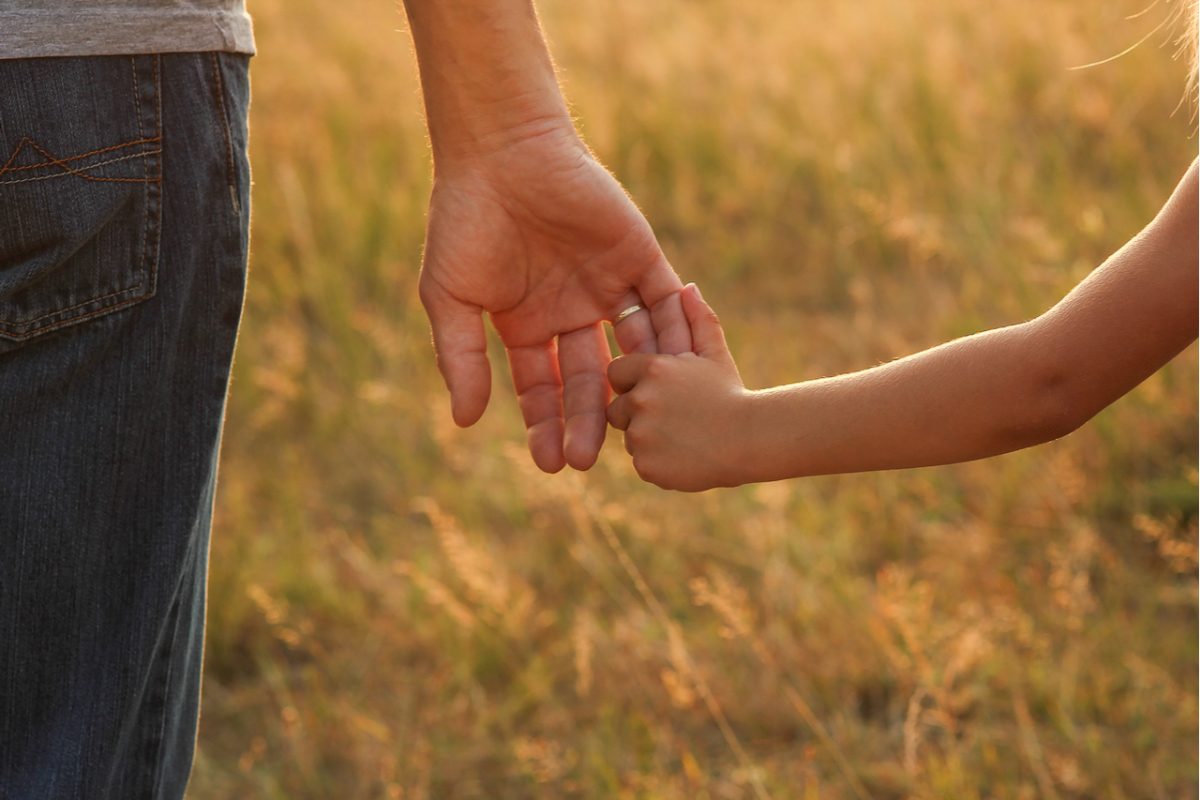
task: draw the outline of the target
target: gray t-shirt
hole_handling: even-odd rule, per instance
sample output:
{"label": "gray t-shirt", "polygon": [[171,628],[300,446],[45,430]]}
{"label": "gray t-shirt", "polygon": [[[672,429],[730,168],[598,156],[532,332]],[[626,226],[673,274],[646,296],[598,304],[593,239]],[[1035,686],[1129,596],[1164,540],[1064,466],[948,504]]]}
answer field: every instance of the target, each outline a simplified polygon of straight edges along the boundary
{"label": "gray t-shirt", "polygon": [[252,54],[254,50],[253,31],[243,0],[0,0],[0,58],[89,55],[114,55],[177,52],[221,51]]}

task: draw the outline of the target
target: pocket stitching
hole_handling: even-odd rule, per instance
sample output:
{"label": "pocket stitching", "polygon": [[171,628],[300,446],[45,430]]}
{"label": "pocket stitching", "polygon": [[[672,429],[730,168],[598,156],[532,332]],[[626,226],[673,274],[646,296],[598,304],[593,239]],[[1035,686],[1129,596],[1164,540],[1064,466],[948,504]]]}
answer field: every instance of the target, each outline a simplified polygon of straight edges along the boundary
{"label": "pocket stitching", "polygon": [[73,176],[95,182],[152,183],[154,179],[149,176],[142,178],[116,177],[101,177],[86,174],[86,171],[95,169],[99,167],[126,161],[160,154],[162,149],[157,149],[128,155],[103,161],[55,174],[43,175],[27,178],[0,181],[0,185],[11,185]]}
{"label": "pocket stitching", "polygon": [[[59,159],[27,135],[23,138],[0,168],[0,175],[22,169],[58,167],[64,171],[60,173],[0,182],[5,185],[74,175],[88,181],[143,184],[147,218],[141,226],[141,239],[136,261],[143,266],[142,281],[63,308],[50,310],[30,319],[0,320],[0,335],[14,346],[51,332],[137,304],[154,296],[157,288],[157,252],[161,221],[162,146],[162,98],[159,55],[152,55],[151,62],[150,88],[154,102],[154,136],[146,138],[141,111],[140,94],[143,88],[138,79],[138,63],[136,57],[130,59],[133,66],[135,107],[137,111],[138,139]],[[144,176],[139,178],[105,178],[84,173],[110,162],[144,159]],[[67,162],[135,146],[154,144],[160,147],[81,167],[72,167]],[[48,161],[16,168],[11,166],[25,145],[37,151]],[[100,307],[71,316],[72,312],[98,303]],[[60,319],[41,323],[56,316]],[[6,351],[0,341],[0,352]]]}
{"label": "pocket stitching", "polygon": [[160,142],[160,137],[141,138],[58,159],[52,159],[35,164],[16,166],[11,166],[12,161],[18,156],[22,148],[28,143],[40,152],[43,150],[31,137],[25,136],[19,143],[4,165],[0,165],[0,175],[12,172],[26,171],[58,165],[138,145],[156,143]]}
{"label": "pocket stitching", "polygon": [[[101,301],[125,294],[138,291],[142,288],[143,282],[139,283],[71,306],[55,310],[24,321],[20,324],[16,325],[5,322],[0,322],[0,329],[14,331],[14,335],[19,335],[18,331],[49,317],[68,312]],[[86,318],[86,314],[84,317],[73,317],[72,320]]]}
{"label": "pocket stitching", "polygon": [[20,341],[103,314],[118,310],[133,302],[148,299],[151,295],[136,296],[127,301],[101,307],[91,312],[39,327],[34,330],[28,330],[29,327],[46,318],[69,312],[81,307],[122,295],[142,291],[143,282],[66,308],[56,310],[26,321],[20,325],[14,326],[0,321],[0,329],[11,339]]}

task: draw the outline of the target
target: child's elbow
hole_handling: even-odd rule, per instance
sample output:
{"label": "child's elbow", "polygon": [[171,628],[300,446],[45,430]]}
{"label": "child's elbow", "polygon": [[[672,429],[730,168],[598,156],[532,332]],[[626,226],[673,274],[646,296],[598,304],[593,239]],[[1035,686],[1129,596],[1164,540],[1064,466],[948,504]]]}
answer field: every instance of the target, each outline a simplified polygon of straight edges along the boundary
{"label": "child's elbow", "polygon": [[1021,391],[1025,401],[1018,404],[1022,411],[1018,414],[1019,422],[1014,432],[1018,440],[1011,449],[1018,449],[1048,442],[1065,437],[1079,428],[1092,418],[1099,409],[1093,409],[1080,385],[1080,378],[1070,366],[1055,358],[1052,354],[1030,360]]}

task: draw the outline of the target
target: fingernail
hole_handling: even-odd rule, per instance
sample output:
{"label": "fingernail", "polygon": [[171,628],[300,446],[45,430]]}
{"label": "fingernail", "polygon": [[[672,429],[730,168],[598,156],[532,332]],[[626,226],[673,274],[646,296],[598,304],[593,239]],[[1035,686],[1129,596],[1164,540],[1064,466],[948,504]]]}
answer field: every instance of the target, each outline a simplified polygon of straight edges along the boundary
{"label": "fingernail", "polygon": [[700,290],[698,286],[694,283],[689,283],[689,287],[693,290],[697,298],[703,301],[704,299]]}

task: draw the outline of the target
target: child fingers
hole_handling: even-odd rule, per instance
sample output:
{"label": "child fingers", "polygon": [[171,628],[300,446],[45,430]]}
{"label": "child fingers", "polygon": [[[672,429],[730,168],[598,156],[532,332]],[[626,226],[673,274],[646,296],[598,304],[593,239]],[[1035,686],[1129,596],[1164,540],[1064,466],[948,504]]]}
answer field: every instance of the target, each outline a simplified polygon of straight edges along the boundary
{"label": "child fingers", "polygon": [[630,399],[628,395],[620,395],[610,403],[606,411],[607,421],[616,429],[624,431],[628,429],[632,418],[631,410],[629,405]]}
{"label": "child fingers", "polygon": [[648,365],[655,356],[650,354],[638,353],[615,358],[608,366],[607,374],[610,385],[618,393],[624,393],[630,390],[641,380]]}
{"label": "child fingers", "polygon": [[[641,275],[637,283],[637,292],[646,308],[650,310],[649,315],[655,341],[654,348],[639,351],[654,352],[673,355],[692,351],[691,335],[686,317],[681,307],[679,294],[682,286],[679,278],[665,257],[661,258]],[[627,348],[623,352],[633,352]]]}
{"label": "child fingers", "polygon": [[682,306],[681,292],[674,292],[651,306],[651,319],[657,338],[657,353],[674,355],[693,352],[693,340],[688,318]]}
{"label": "child fingers", "polygon": [[703,298],[697,286],[693,283],[685,287],[681,294],[682,304],[691,332],[694,347],[697,354],[707,358],[728,359],[728,348],[718,316]]}

